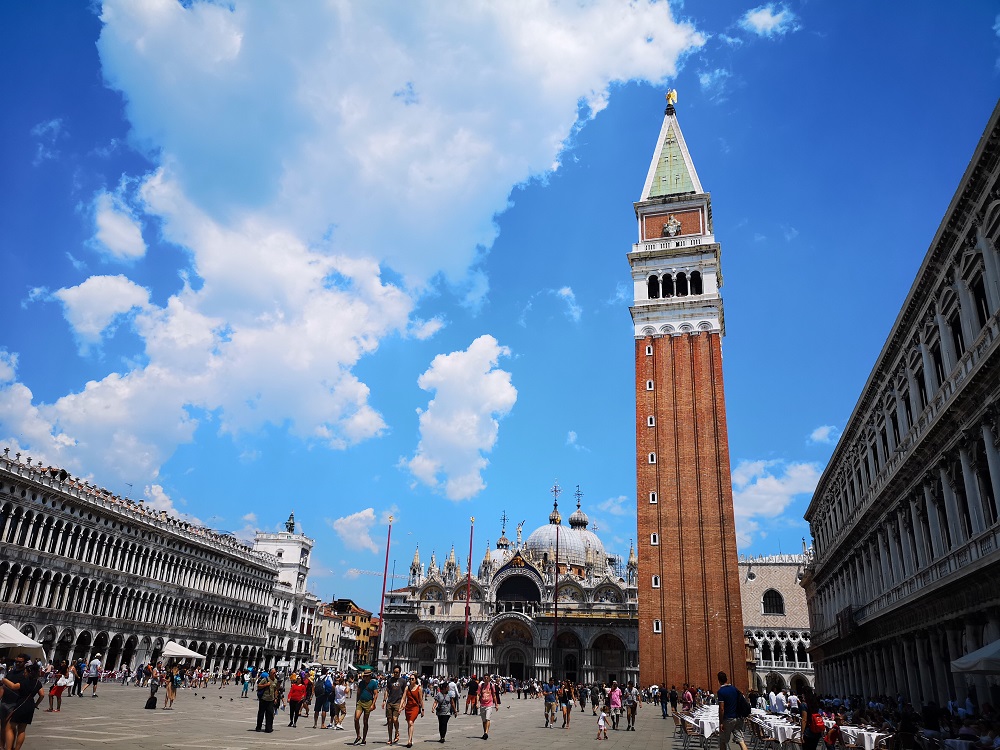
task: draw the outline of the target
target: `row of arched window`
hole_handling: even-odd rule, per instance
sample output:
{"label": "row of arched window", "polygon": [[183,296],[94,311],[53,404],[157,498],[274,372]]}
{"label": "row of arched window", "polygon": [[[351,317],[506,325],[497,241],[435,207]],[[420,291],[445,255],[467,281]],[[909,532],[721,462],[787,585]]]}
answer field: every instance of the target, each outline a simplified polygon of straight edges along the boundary
{"label": "row of arched window", "polygon": [[200,592],[266,605],[273,586],[273,580],[241,575],[173,553],[155,550],[133,541],[125,540],[79,523],[24,509],[8,501],[0,511],[0,537],[6,544],[18,546],[156,581],[196,589]]}
{"label": "row of arched window", "polygon": [[649,299],[662,299],[703,294],[703,282],[701,273],[697,270],[690,273],[682,272],[674,274],[650,275],[647,280],[647,295]]}
{"label": "row of arched window", "polygon": [[157,594],[137,588],[119,586],[69,573],[55,572],[36,567],[2,562],[0,566],[0,601],[22,605],[35,609],[48,609],[135,622],[234,634],[262,638],[265,634],[266,617],[249,606],[240,609],[194,600],[188,597]]}

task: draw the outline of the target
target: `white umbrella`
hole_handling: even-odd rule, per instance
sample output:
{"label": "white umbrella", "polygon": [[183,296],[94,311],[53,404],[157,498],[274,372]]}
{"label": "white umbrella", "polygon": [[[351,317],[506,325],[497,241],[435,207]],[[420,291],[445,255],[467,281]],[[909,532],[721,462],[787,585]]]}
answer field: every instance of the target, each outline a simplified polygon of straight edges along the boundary
{"label": "white umbrella", "polygon": [[30,656],[37,658],[43,658],[44,656],[42,644],[26,636],[22,633],[10,623],[4,623],[0,625],[0,648],[8,648],[15,651],[27,653]]}
{"label": "white umbrella", "polygon": [[951,662],[951,672],[1000,675],[1000,640],[996,640],[973,652]]}
{"label": "white umbrella", "polygon": [[205,656],[185,647],[181,646],[173,640],[166,642],[161,656],[167,658],[187,659],[198,660],[204,660]]}

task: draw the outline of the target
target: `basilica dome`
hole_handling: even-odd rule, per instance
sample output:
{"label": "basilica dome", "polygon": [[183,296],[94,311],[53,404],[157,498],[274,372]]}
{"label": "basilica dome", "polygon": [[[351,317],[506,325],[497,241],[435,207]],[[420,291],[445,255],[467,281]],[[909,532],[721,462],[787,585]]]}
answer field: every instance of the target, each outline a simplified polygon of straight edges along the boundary
{"label": "basilica dome", "polygon": [[603,544],[596,534],[586,529],[585,522],[586,516],[579,508],[571,517],[571,528],[561,525],[560,515],[556,509],[550,514],[549,523],[538,528],[530,534],[524,544],[525,550],[535,558],[540,560],[551,552],[555,553],[557,527],[559,536],[559,563],[583,568],[586,564],[588,546],[591,552],[595,573],[601,574],[607,564],[607,556]]}

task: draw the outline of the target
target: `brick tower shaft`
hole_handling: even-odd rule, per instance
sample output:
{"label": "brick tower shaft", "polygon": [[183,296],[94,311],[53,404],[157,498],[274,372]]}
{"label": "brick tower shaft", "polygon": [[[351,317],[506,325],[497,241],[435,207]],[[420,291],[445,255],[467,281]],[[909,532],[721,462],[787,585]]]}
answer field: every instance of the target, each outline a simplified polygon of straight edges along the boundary
{"label": "brick tower shaft", "polygon": [[724,333],[721,296],[720,248],[713,235],[710,195],[703,191],[672,107],[667,109],[641,200],[635,204],[640,239],[629,254],[635,293],[631,311],[635,329],[639,632],[640,675],[642,683],[717,688],[716,672],[725,670],[734,684],[746,691],[747,680],[722,369],[721,340]]}

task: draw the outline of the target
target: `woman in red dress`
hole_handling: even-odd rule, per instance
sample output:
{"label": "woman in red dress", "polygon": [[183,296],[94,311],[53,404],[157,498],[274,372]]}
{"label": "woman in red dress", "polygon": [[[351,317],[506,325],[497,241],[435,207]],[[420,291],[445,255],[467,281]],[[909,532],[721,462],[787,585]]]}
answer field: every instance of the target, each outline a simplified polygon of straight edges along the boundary
{"label": "woman in red dress", "polygon": [[404,692],[403,705],[404,716],[407,723],[408,737],[408,741],[405,747],[412,748],[413,742],[414,725],[417,717],[424,714],[422,689],[416,673],[411,674],[406,688]]}

